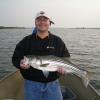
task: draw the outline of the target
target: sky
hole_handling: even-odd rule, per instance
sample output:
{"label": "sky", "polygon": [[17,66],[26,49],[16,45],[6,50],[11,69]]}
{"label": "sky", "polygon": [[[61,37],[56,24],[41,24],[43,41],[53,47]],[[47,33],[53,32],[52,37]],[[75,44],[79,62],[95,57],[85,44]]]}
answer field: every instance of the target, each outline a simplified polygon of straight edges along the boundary
{"label": "sky", "polygon": [[100,27],[100,0],[0,0],[0,26],[12,26],[29,27],[34,27],[34,20],[37,13],[37,12],[42,11],[44,11],[50,15],[52,19],[55,23],[56,24],[51,26],[54,27],[63,27],[67,28],[84,27],[96,27],[96,28]]}

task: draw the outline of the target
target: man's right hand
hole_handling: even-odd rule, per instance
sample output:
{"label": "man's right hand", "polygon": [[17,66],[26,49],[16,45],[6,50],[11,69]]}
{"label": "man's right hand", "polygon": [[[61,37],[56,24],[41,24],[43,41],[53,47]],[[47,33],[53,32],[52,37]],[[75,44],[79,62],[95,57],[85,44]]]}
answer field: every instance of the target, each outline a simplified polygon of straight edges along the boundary
{"label": "man's right hand", "polygon": [[25,61],[22,59],[20,62],[20,67],[23,69],[29,69],[30,68],[29,64],[25,64]]}

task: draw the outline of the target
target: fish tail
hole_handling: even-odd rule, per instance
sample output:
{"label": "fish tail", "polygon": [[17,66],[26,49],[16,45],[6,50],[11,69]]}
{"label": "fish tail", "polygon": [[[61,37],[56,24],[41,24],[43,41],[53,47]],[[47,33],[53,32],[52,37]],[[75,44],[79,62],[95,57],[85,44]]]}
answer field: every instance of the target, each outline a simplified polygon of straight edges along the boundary
{"label": "fish tail", "polygon": [[88,85],[90,80],[93,78],[93,74],[95,73],[91,72],[86,71],[86,73],[85,71],[83,77],[82,75],[82,80],[85,87],[87,88]]}

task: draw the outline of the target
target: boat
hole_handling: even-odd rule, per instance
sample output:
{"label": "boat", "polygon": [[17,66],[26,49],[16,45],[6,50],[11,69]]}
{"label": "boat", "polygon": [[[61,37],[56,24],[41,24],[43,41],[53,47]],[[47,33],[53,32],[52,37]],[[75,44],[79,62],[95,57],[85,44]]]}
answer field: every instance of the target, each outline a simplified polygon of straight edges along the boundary
{"label": "boat", "polygon": [[[97,92],[93,86],[90,83],[87,88],[84,86],[80,78],[74,75],[67,75],[65,76],[61,76],[59,80],[60,82],[61,87],[63,87],[67,89],[69,89],[69,90],[72,94],[73,97],[68,98],[70,99],[64,99],[67,100],[100,100],[100,93]],[[4,78],[0,80],[0,100],[24,100],[24,80],[22,76],[21,75],[19,70],[18,70],[14,72]]]}

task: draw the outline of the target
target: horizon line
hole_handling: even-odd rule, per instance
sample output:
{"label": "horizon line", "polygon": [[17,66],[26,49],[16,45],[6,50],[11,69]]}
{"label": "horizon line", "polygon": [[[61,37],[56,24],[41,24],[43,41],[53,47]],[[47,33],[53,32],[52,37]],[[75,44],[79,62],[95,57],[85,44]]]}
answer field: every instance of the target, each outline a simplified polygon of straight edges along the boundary
{"label": "horizon line", "polygon": [[[100,27],[49,27],[52,28],[63,28],[76,29],[100,29]],[[31,27],[21,26],[2,26],[1,24],[0,29],[7,28],[27,28],[25,29],[30,28],[34,28],[36,26]]]}

